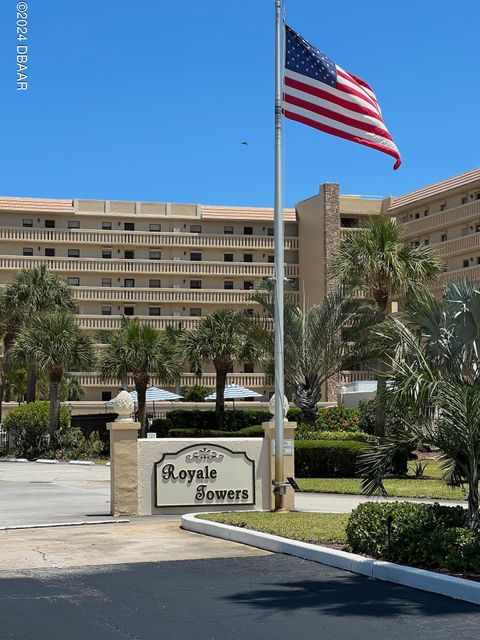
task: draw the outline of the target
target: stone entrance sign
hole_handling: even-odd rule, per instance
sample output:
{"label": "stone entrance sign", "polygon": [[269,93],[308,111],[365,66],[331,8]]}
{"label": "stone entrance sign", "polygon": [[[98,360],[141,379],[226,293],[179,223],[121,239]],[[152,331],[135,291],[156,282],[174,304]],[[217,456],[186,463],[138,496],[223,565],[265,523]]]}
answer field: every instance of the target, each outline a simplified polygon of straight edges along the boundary
{"label": "stone entrance sign", "polygon": [[221,445],[200,443],[185,447],[176,452],[163,454],[155,466],[155,507],[207,506],[212,505],[255,505],[255,462],[243,451],[233,451]]}

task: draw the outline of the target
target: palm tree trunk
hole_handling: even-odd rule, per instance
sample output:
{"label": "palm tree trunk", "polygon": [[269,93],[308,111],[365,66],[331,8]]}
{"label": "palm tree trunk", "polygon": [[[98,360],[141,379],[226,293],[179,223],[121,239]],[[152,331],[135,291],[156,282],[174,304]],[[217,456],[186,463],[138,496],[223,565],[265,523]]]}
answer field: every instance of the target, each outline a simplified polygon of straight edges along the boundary
{"label": "palm tree trunk", "polygon": [[36,391],[37,375],[36,366],[34,362],[28,362],[28,374],[27,383],[26,402],[28,403],[35,402],[36,396]]}
{"label": "palm tree trunk", "polygon": [[50,419],[50,426],[49,430],[51,443],[56,431],[60,430],[59,429],[60,399],[59,390],[61,377],[60,379],[55,375],[51,375],[50,378],[49,393],[50,409],[49,413]]}
{"label": "palm tree trunk", "polygon": [[216,369],[216,399],[215,414],[216,430],[223,430],[225,425],[225,405],[224,394],[228,372],[228,369]]}
{"label": "palm tree trunk", "polygon": [[382,361],[379,361],[377,367],[378,372],[377,377],[377,387],[375,409],[375,416],[374,435],[378,437],[383,437],[385,434],[386,412],[386,401],[385,397],[387,385],[386,386],[387,379],[385,373],[385,367]]}
{"label": "palm tree trunk", "polygon": [[0,375],[0,425],[2,421],[2,410],[3,406],[4,390],[4,384],[3,371]]}
{"label": "palm tree trunk", "polygon": [[468,516],[470,529],[474,530],[478,529],[480,524],[479,501],[479,478],[477,474],[475,474],[475,477],[471,478],[469,482],[468,505]]}
{"label": "palm tree trunk", "polygon": [[146,394],[147,384],[143,382],[139,382],[135,381],[135,387],[137,392],[138,408],[138,420],[141,426],[140,433],[141,438],[146,438],[147,431],[146,418]]}

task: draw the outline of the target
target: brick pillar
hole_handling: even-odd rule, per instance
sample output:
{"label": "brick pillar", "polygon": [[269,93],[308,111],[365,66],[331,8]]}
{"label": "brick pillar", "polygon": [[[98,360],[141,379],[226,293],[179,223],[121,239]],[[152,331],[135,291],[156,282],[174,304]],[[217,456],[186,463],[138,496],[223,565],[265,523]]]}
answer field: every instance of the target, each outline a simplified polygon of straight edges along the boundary
{"label": "brick pillar", "polygon": [[[295,430],[297,426],[297,422],[284,422],[284,438],[286,447],[291,453],[284,453],[284,466],[285,482],[287,477],[294,477],[294,442]],[[262,424],[265,436],[270,453],[270,478],[272,482],[275,478],[275,459],[274,452],[275,430],[275,421],[269,421]],[[289,485],[287,488],[287,493],[285,497],[285,508],[288,510],[294,510],[295,506],[295,494],[293,488]],[[274,499],[273,486],[270,482],[271,490],[271,509],[274,509]]]}
{"label": "brick pillar", "polygon": [[340,229],[340,208],[339,183],[325,183],[321,185],[320,193],[322,200],[323,218],[324,258],[324,271],[325,285],[324,290],[326,294],[336,289],[337,283],[331,279],[330,274],[331,263],[340,241],[341,234]]}

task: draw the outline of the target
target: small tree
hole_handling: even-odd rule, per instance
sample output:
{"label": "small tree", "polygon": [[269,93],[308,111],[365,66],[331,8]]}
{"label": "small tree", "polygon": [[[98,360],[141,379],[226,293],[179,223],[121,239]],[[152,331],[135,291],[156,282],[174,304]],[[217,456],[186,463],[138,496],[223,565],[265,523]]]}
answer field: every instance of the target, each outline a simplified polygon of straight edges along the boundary
{"label": "small tree", "polygon": [[11,353],[15,359],[28,362],[33,361],[40,372],[45,372],[49,379],[50,420],[50,432],[51,438],[59,428],[60,394],[60,386],[63,375],[69,368],[88,370],[93,366],[95,359],[93,341],[81,328],[73,315],[65,311],[58,311],[50,314],[38,316],[33,320],[32,324],[21,331]]}
{"label": "small tree", "polygon": [[156,377],[163,383],[174,383],[181,370],[181,361],[177,347],[168,340],[166,336],[148,324],[141,324],[138,320],[123,317],[121,329],[111,332],[107,346],[103,349],[100,360],[100,367],[102,378],[107,379],[113,377],[119,380],[124,380],[130,373],[133,378],[138,400],[138,415],[141,426],[141,436],[146,437],[147,426],[146,421],[146,391],[152,375]]}
{"label": "small tree", "polygon": [[225,407],[224,394],[228,372],[232,372],[235,361],[253,364],[263,359],[265,352],[264,334],[262,328],[242,312],[229,309],[220,309],[202,318],[195,329],[186,333],[182,341],[183,351],[186,359],[199,369],[203,362],[212,362],[216,372],[216,429],[224,429],[224,417]]}

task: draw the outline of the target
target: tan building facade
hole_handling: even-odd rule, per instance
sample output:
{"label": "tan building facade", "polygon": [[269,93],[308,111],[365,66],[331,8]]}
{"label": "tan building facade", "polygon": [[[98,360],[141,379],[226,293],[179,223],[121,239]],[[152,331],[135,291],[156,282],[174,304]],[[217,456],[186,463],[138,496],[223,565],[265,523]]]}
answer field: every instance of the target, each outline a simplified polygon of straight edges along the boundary
{"label": "tan building facade", "polygon": [[[79,321],[101,344],[106,332],[119,328],[122,315],[133,316],[160,329],[170,326],[195,327],[201,317],[221,307],[241,309],[252,314],[259,310],[251,300],[251,290],[261,279],[274,277],[273,210],[268,208],[99,200],[0,198],[0,286],[12,280],[22,268],[43,263],[72,285],[80,308]],[[289,295],[308,306],[318,303],[335,285],[330,276],[330,265],[340,238],[347,229],[361,229],[365,220],[373,216],[391,215],[404,224],[409,241],[435,244],[447,267],[441,282],[465,277],[480,280],[480,168],[396,198],[368,197],[341,194],[338,183],[320,184],[319,193],[285,210],[285,274],[290,280]],[[76,372],[88,401],[105,401],[116,394],[118,381],[102,382],[96,372]],[[268,397],[272,386],[261,369],[237,364],[227,380],[249,387]],[[207,367],[201,377],[184,371],[180,385],[202,384],[214,388],[215,372]],[[372,378],[367,371],[344,372],[337,383]],[[335,390],[330,387],[328,400],[334,400]]]}

